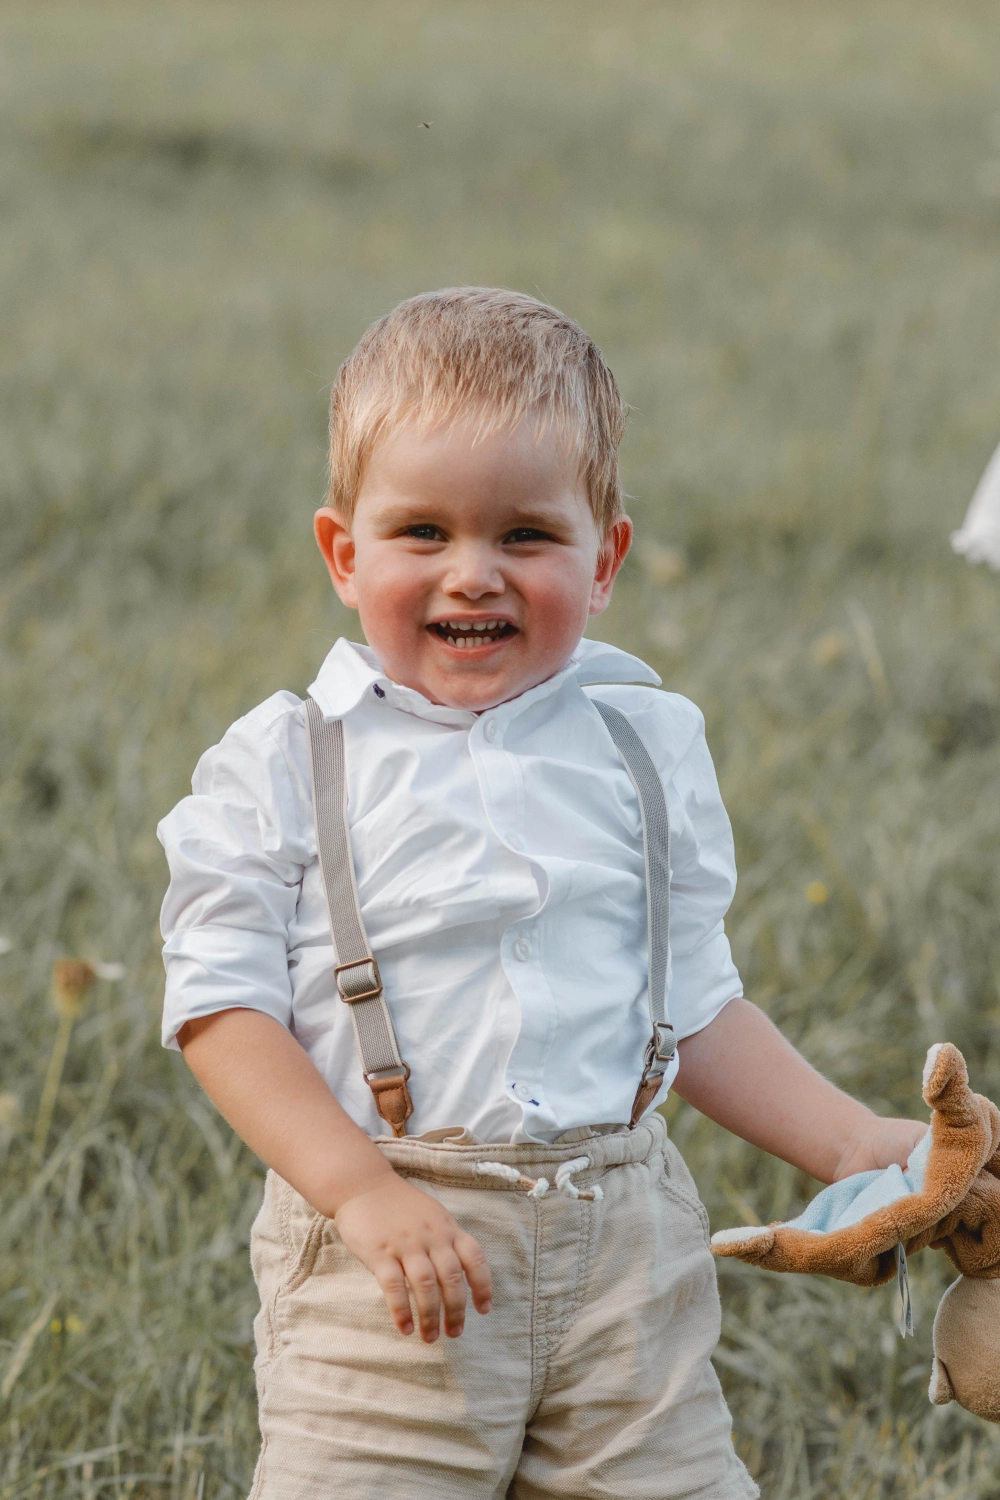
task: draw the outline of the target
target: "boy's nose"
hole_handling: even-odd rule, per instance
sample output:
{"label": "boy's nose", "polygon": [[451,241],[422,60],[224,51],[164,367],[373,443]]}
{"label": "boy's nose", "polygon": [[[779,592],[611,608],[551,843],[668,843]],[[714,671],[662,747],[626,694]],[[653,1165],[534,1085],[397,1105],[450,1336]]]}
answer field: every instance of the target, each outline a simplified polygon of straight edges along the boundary
{"label": "boy's nose", "polygon": [[472,600],[503,593],[506,586],[499,562],[492,548],[468,547],[451,556],[442,583],[443,592],[453,596],[460,596]]}

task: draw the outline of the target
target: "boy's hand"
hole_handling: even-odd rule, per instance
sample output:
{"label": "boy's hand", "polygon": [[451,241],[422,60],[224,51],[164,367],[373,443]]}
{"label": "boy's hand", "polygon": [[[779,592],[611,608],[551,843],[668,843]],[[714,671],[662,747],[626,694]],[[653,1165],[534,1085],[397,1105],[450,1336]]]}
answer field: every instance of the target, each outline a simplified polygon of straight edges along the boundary
{"label": "boy's hand", "polygon": [[834,1179],[838,1181],[857,1173],[875,1169],[883,1169],[893,1164],[905,1166],[909,1156],[929,1127],[925,1124],[915,1120],[872,1116],[848,1143],[838,1164]]}
{"label": "boy's hand", "polygon": [[465,1322],[466,1280],[479,1313],[489,1312],[492,1298],[491,1274],[481,1247],[436,1200],[396,1174],[378,1148],[342,1109],[315,1066],[285,1026],[266,1014],[237,1008],[187,1023],[178,1037],[187,1061],[213,1101],[250,1147],[317,1211],[334,1220],[345,1244],[376,1277],[400,1333],[414,1331],[407,1284],[416,1304],[421,1337],[431,1343],[438,1337],[443,1316],[445,1331],[452,1338],[461,1334]]}
{"label": "boy's hand", "polygon": [[489,1312],[492,1304],[491,1274],[482,1248],[435,1199],[390,1170],[365,1189],[343,1201],[333,1218],[344,1244],[375,1275],[397,1329],[405,1336],[415,1331],[408,1288],[415,1302],[421,1338],[430,1344],[438,1338],[443,1316],[444,1330],[449,1337],[458,1337],[464,1330],[467,1280],[474,1306],[481,1315]]}

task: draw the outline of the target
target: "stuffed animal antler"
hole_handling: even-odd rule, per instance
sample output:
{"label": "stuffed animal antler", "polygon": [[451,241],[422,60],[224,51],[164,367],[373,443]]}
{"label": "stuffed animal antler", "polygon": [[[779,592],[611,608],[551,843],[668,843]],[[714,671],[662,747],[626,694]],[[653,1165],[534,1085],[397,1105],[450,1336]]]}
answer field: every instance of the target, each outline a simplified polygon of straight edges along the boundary
{"label": "stuffed animal antler", "polygon": [[943,1297],[934,1325],[935,1363],[929,1398],[939,1405],[953,1399],[987,1420],[1000,1421],[1000,1111],[992,1102],[970,1091],[965,1060],[955,1047],[946,1043],[930,1048],[923,1073],[923,1098],[932,1111],[930,1130],[911,1155],[906,1167],[857,1174],[825,1189],[795,1221],[730,1229],[713,1235],[712,1252],[778,1271],[815,1272],[866,1286],[882,1285],[896,1274],[898,1245],[910,1255],[928,1246],[944,1249],[963,1275]]}

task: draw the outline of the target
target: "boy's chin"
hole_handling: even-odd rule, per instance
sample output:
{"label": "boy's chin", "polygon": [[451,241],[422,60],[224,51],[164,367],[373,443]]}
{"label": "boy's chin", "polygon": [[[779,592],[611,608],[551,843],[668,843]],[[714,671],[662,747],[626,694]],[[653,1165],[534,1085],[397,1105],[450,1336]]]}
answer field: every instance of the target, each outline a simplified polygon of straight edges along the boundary
{"label": "boy's chin", "polygon": [[443,706],[479,713],[494,707],[526,690],[520,685],[516,675],[500,671],[488,673],[457,669],[454,671],[434,674],[429,696]]}
{"label": "boy's chin", "polygon": [[552,675],[557,668],[539,668],[533,672],[522,663],[494,659],[490,661],[435,662],[428,667],[425,686],[420,691],[442,706],[478,713],[483,712],[520,695]]}

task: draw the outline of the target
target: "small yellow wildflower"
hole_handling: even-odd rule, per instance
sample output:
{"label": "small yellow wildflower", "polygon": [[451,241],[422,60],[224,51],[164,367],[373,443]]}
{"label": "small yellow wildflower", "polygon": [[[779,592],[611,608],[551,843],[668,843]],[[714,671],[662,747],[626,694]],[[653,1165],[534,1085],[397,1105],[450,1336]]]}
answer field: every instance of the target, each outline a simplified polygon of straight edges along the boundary
{"label": "small yellow wildflower", "polygon": [[647,542],[640,552],[640,562],[647,577],[651,583],[661,585],[670,585],[682,582],[687,574],[687,558],[683,549],[676,546],[666,546],[653,542]]}
{"label": "small yellow wildflower", "polygon": [[66,1317],[64,1326],[67,1333],[71,1335],[77,1335],[83,1333],[86,1327],[85,1323],[75,1313],[71,1313]]}
{"label": "small yellow wildflower", "polygon": [[827,667],[833,665],[842,660],[846,652],[847,643],[842,633],[834,631],[823,634],[814,641],[811,650],[811,658],[814,664],[821,667]]}
{"label": "small yellow wildflower", "polygon": [[58,1318],[53,1318],[50,1323],[50,1332],[53,1334],[58,1334],[62,1332],[63,1326],[62,1320]]}
{"label": "small yellow wildflower", "polygon": [[810,881],[805,888],[805,896],[810,905],[823,905],[829,898],[829,889],[822,881]]}

